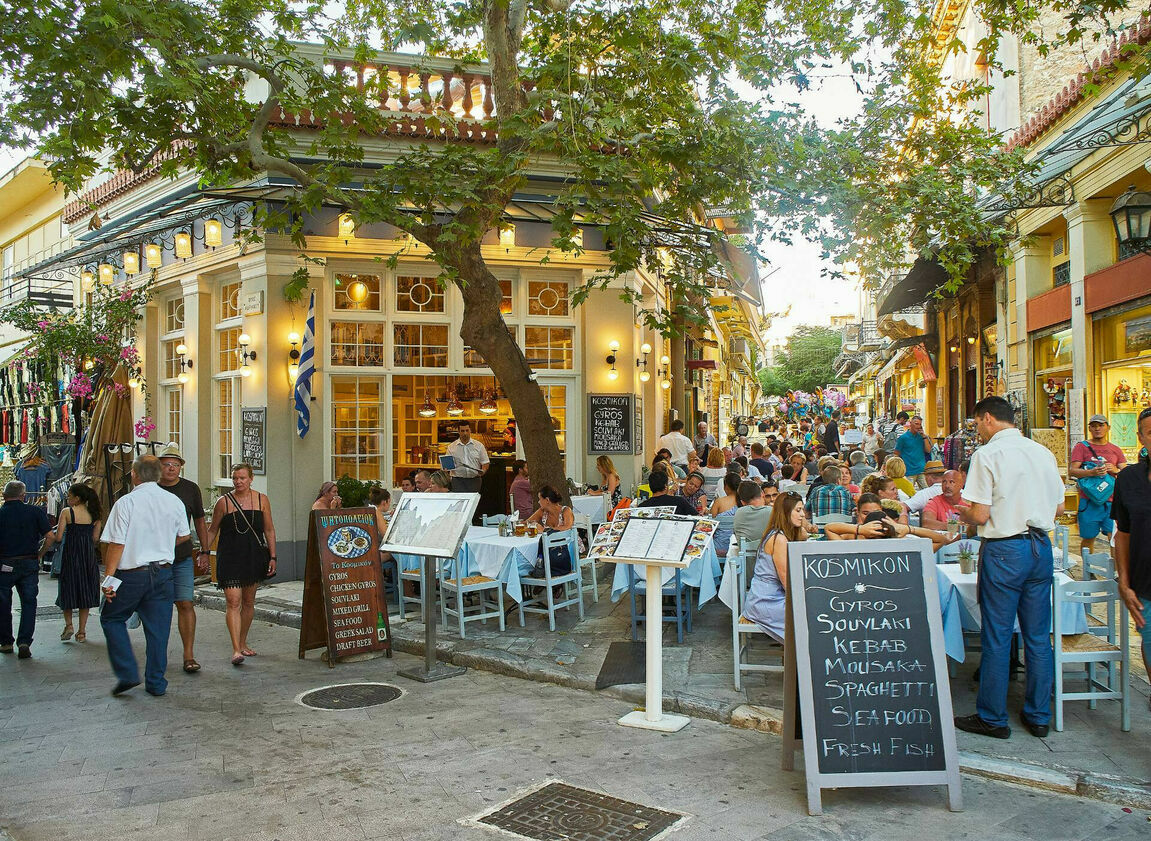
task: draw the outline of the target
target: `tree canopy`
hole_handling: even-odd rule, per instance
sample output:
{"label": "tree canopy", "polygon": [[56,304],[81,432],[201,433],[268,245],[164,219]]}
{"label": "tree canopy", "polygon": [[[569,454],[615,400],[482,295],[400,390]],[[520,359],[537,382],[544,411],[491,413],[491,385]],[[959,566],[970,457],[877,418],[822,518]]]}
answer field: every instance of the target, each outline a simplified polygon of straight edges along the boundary
{"label": "tree canopy", "polygon": [[842,345],[842,338],[839,331],[825,326],[799,325],[789,337],[786,348],[780,355],[775,366],[763,369],[759,375],[765,396],[782,396],[788,391],[812,392],[834,381],[833,361],[840,352]]}

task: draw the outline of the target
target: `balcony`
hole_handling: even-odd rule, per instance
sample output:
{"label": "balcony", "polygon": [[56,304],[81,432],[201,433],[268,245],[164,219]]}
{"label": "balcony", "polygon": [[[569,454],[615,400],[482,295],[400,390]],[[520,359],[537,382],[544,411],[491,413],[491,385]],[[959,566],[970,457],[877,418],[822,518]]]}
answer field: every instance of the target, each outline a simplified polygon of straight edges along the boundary
{"label": "balcony", "polygon": [[26,300],[32,302],[34,306],[50,310],[65,310],[72,309],[74,305],[74,281],[70,279],[56,279],[15,277],[17,278],[5,278],[0,288],[0,311]]}
{"label": "balcony", "polygon": [[878,329],[876,320],[869,320],[847,325],[841,328],[842,349],[845,353],[860,350],[866,350],[877,349],[882,346],[884,340]]}

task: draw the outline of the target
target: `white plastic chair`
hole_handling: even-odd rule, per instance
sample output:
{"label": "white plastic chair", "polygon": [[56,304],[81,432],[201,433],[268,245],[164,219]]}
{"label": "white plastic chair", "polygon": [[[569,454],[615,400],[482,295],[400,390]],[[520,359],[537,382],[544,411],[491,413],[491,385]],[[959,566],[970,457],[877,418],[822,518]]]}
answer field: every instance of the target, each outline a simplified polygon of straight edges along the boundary
{"label": "white plastic chair", "polygon": [[[1053,640],[1055,676],[1054,727],[1056,731],[1063,731],[1063,706],[1066,701],[1088,700],[1090,709],[1095,709],[1097,700],[1112,699],[1121,701],[1121,728],[1124,733],[1130,731],[1129,624],[1128,610],[1119,595],[1117,580],[1080,581],[1071,580],[1053,585]],[[1099,634],[1092,630],[1085,634],[1062,635],[1062,605],[1069,602],[1082,604],[1089,610],[1092,605],[1107,604],[1110,625]],[[1065,679],[1064,668],[1068,664],[1080,664],[1085,668],[1080,672],[1073,671],[1071,675],[1083,674],[1087,683],[1086,691],[1067,692],[1064,686]],[[1096,665],[1106,665],[1107,681],[1097,679]],[[1119,666],[1118,687],[1115,679],[1114,664]]]}
{"label": "white plastic chair", "polygon": [[[584,618],[582,575],[575,529],[542,535],[543,577],[521,576],[521,585],[525,588],[536,588],[536,594],[530,597],[525,593],[524,599],[519,606],[520,619],[522,625],[524,613],[535,613],[548,616],[550,631],[556,631],[555,610],[577,604],[580,621]],[[566,546],[570,554],[573,571],[563,575],[553,575],[551,568],[551,548]],[[563,597],[557,600],[553,591],[556,585],[563,585]],[[569,593],[568,584],[576,584],[574,597]]]}
{"label": "white plastic chair", "polygon": [[[581,585],[585,591],[590,590],[593,602],[598,604],[598,583],[596,563],[595,559],[584,553],[579,560],[580,567],[590,570],[590,583]],[[574,514],[575,524],[574,528],[578,535],[581,530],[585,533],[586,546],[590,549],[595,532],[588,514]]]}
{"label": "white plastic chair", "polygon": [[747,651],[751,640],[744,641],[747,635],[762,635],[772,640],[775,639],[757,624],[742,617],[742,609],[749,585],[749,579],[753,574],[758,552],[758,542],[741,539],[738,552],[729,552],[727,563],[737,565],[732,569],[736,576],[736,591],[732,614],[733,674],[735,690],[740,691],[743,673],[762,672],[783,672],[782,649],[779,663],[752,663],[747,660]]}

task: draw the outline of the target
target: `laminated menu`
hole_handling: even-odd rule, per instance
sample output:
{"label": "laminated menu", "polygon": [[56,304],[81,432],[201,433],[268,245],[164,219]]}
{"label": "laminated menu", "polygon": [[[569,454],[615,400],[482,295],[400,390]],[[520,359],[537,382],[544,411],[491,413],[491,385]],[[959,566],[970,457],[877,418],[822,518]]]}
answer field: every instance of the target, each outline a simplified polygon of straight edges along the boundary
{"label": "laminated menu", "polygon": [[674,507],[659,507],[620,510],[611,522],[600,526],[593,541],[589,554],[593,557],[625,561],[652,560],[667,564],[686,566],[704,553],[716,527],[716,521],[712,519],[672,514]]}

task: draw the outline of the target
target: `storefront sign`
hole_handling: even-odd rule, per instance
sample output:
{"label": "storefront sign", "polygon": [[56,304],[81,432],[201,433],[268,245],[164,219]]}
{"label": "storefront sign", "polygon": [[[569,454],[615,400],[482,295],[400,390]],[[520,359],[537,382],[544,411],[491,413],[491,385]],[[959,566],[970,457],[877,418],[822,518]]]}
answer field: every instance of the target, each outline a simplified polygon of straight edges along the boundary
{"label": "storefront sign", "polygon": [[925,381],[930,382],[937,380],[937,375],[929,354],[924,344],[920,343],[913,346],[912,350]]}
{"label": "storefront sign", "polygon": [[592,455],[607,454],[631,454],[633,450],[632,436],[633,428],[633,395],[607,394],[589,394],[588,399],[588,453]]}
{"label": "storefront sign", "polygon": [[337,659],[354,654],[384,651],[391,657],[391,638],[379,551],[380,537],[377,531],[374,508],[367,507],[326,512],[313,511],[309,529],[299,655],[302,659],[306,650],[327,645],[329,667],[334,665]]}
{"label": "storefront sign", "polygon": [[984,380],[982,397],[994,396],[998,394],[998,373],[999,369],[997,361],[994,357],[985,357],[983,361],[983,374]]}
{"label": "storefront sign", "polygon": [[264,293],[263,290],[246,293],[243,297],[243,314],[246,316],[254,316],[263,314],[264,310]]}
{"label": "storefront sign", "polygon": [[253,475],[266,475],[266,408],[241,408],[241,460],[252,466]]}
{"label": "storefront sign", "polygon": [[645,451],[644,446],[643,414],[643,399],[641,395],[635,395],[634,426],[634,453],[637,455],[643,455]]}
{"label": "storefront sign", "polygon": [[[795,646],[788,650],[784,690],[786,723],[793,721],[797,683],[810,813],[820,814],[820,788],[948,784],[951,809],[962,808],[949,682],[946,665],[934,556],[929,541],[913,538],[899,540],[858,540],[834,544],[792,543],[789,548],[790,612],[786,638]],[[795,753],[794,731],[787,730],[784,745],[785,769]]]}

